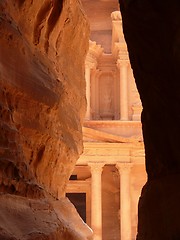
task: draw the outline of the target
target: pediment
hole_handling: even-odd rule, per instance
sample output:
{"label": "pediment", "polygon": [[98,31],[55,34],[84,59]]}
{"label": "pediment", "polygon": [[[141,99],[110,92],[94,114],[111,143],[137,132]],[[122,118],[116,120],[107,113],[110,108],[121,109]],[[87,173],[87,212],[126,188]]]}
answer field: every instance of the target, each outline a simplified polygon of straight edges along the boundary
{"label": "pediment", "polygon": [[106,132],[101,130],[97,130],[92,128],[87,127],[83,127],[83,137],[85,142],[90,142],[88,141],[97,142],[101,142],[118,143],[124,143],[143,142],[142,136],[141,135],[137,136],[125,137],[109,133]]}

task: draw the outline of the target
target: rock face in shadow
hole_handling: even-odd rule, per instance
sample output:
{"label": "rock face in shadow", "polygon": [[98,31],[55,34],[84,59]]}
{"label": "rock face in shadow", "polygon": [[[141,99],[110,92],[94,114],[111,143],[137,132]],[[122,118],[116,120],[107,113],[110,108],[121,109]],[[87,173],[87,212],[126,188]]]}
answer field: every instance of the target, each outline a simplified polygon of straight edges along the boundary
{"label": "rock face in shadow", "polygon": [[139,209],[138,240],[175,240],[180,238],[180,226],[179,221],[180,209],[179,205],[180,199],[179,187],[180,179],[180,153],[179,148],[180,124],[180,116],[179,112],[180,100],[180,17],[180,5],[178,1],[158,1],[120,0],[120,5],[123,21],[124,32],[128,47],[131,63],[139,92],[141,97],[143,107],[142,118],[143,133],[145,145],[146,157],[146,168],[148,176],[148,180],[143,189],[139,204]]}
{"label": "rock face in shadow", "polygon": [[[86,108],[84,70],[84,61],[88,45],[89,28],[79,1],[73,1],[46,0],[42,1],[18,0],[1,0],[0,5],[0,189],[1,213],[3,207],[3,214],[0,214],[0,239],[87,239],[91,234],[91,230],[87,231],[83,238],[79,236],[80,231],[76,226],[76,230],[71,230],[73,224],[69,227],[63,227],[60,213],[53,208],[55,199],[60,199],[64,197],[66,183],[82,150],[82,135],[81,126]],[[67,207],[67,214],[64,218],[68,221],[68,211],[71,207]],[[56,205],[62,205],[62,200],[57,201]],[[81,227],[87,228],[81,223]]]}
{"label": "rock face in shadow", "polygon": [[90,240],[92,235],[91,231],[78,215],[73,205],[65,198],[58,201],[50,200],[46,198],[42,199],[35,199],[22,197],[10,194],[1,194],[0,197],[1,210],[0,221],[0,239],[3,240],[7,239],[8,240],[32,240],[72,240]]}

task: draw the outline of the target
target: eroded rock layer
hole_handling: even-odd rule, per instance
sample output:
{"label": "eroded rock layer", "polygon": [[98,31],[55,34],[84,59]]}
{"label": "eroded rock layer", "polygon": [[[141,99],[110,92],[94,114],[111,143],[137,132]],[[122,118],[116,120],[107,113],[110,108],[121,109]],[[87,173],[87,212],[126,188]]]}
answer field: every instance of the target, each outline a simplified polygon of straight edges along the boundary
{"label": "eroded rock layer", "polygon": [[180,150],[179,152],[180,120],[179,110],[180,102],[180,70],[180,53],[179,49],[180,37],[180,5],[178,1],[155,1],[143,0],[145,1],[134,0],[126,1],[120,0],[120,4],[123,21],[124,32],[128,47],[131,63],[143,106],[142,119],[143,133],[145,145],[146,157],[146,166],[148,177],[148,181],[142,192],[139,205],[139,211],[138,240],[171,240],[180,239],[180,226],[178,218],[180,214],[179,202],[180,202],[179,186],[180,178]]}
{"label": "eroded rock layer", "polygon": [[[0,193],[1,209],[5,203],[7,207],[2,217],[0,214],[0,229],[1,239],[75,239],[62,234],[63,225],[59,220],[60,216],[56,213],[52,204],[48,202],[49,196],[53,199],[63,197],[66,184],[76,161],[82,151],[82,139],[81,124],[84,116],[85,104],[84,58],[88,47],[88,25],[79,1],[63,0],[65,1],[53,0],[34,1],[26,0],[1,0],[0,5]],[[39,230],[29,227],[27,232],[21,223],[27,220],[40,227]],[[14,214],[14,210],[19,217],[18,222],[14,219],[13,223],[16,228],[10,228],[10,219]],[[35,216],[32,204],[38,205],[39,213],[39,218]],[[39,224],[39,219],[48,217],[47,223]],[[48,233],[43,234],[45,228],[49,225]],[[28,222],[28,226],[32,225]]]}

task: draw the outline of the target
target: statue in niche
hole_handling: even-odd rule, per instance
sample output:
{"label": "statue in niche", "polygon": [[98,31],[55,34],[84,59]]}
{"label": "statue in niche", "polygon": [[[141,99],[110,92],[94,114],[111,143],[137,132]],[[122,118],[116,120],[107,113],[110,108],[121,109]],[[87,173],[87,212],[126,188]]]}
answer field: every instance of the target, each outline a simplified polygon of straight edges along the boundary
{"label": "statue in niche", "polygon": [[108,88],[107,90],[106,88],[106,94],[105,92],[103,97],[104,99],[104,109],[105,111],[103,112],[111,113],[112,111],[112,89]]}
{"label": "statue in niche", "polygon": [[114,118],[114,114],[113,97],[113,79],[111,75],[109,74],[102,74],[100,78],[100,84],[99,88],[100,92],[99,96],[100,100],[99,103],[100,101],[100,117],[103,119],[111,120]]}

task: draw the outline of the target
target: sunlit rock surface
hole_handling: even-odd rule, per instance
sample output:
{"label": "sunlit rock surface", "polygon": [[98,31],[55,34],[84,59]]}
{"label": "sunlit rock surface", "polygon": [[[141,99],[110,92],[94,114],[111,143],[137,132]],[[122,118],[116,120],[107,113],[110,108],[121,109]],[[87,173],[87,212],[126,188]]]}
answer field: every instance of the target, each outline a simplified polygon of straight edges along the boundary
{"label": "sunlit rock surface", "polygon": [[146,0],[142,1],[134,0],[126,1],[120,0],[120,4],[123,20],[124,32],[128,47],[129,54],[137,85],[141,98],[143,107],[142,120],[144,138],[146,155],[146,166],[148,177],[148,181],[142,192],[139,205],[139,213],[138,240],[175,240],[180,239],[180,225],[179,221],[180,211],[179,203],[180,199],[179,182],[180,184],[180,153],[179,148],[180,124],[180,116],[179,112],[180,100],[180,39],[180,6],[179,1],[154,1],[150,1]]}
{"label": "sunlit rock surface", "polygon": [[75,163],[82,151],[82,139],[81,124],[84,116],[86,104],[85,99],[84,60],[88,45],[88,25],[79,1],[39,0],[35,1],[25,0],[1,0],[0,5],[0,193],[0,239],[86,239],[92,234],[83,223],[79,224],[80,230],[72,224],[63,223],[64,219],[70,221],[68,213],[72,215],[71,207],[66,207],[67,215],[61,216],[62,201],[54,200],[63,198],[66,184],[71,173]]}

